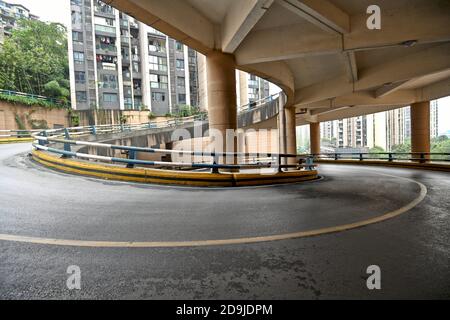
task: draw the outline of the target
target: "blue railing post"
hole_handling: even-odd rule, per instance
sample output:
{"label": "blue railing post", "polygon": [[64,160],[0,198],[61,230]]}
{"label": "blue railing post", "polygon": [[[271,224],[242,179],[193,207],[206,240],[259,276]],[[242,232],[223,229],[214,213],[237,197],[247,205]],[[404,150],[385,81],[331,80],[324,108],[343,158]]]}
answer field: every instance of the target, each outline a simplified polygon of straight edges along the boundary
{"label": "blue railing post", "polygon": [[336,152],[334,155],[334,160],[338,160],[338,155]]}
{"label": "blue railing post", "polygon": [[363,155],[361,152],[359,155],[359,160],[362,161],[363,161]]}
{"label": "blue railing post", "polygon": [[[40,140],[39,141],[39,145],[44,146],[49,143],[47,142],[49,141]],[[43,137],[47,137],[47,133],[48,132],[44,131],[39,134]]]}
{"label": "blue railing post", "polygon": [[392,153],[389,153],[388,156],[389,160],[388,158],[388,161],[391,162],[393,161],[393,157]]}
{"label": "blue railing post", "polygon": [[[71,144],[69,143],[64,143],[64,151],[72,152],[71,151]],[[67,128],[65,128],[64,131],[65,138],[66,140],[70,140],[71,139],[70,134]],[[71,157],[67,155],[65,155],[62,157],[69,158]]]}
{"label": "blue railing post", "polygon": [[305,169],[309,171],[315,170],[314,169],[314,163],[313,161],[314,157],[307,157],[306,159],[305,166],[306,164]]}
{"label": "blue railing post", "polygon": [[[214,157],[213,164],[215,165],[219,164],[219,158],[216,152],[213,157]],[[219,173],[219,171],[218,167],[213,167],[212,169],[212,173]]]}
{"label": "blue railing post", "polygon": [[97,135],[97,130],[95,125],[92,125],[91,128],[92,135]]}
{"label": "blue railing post", "polygon": [[[131,160],[136,160],[136,151],[134,150],[129,150],[128,153],[128,159]],[[134,168],[134,163],[128,163],[126,167],[129,168]]]}
{"label": "blue railing post", "polygon": [[282,158],[280,154],[279,153],[277,158],[278,166],[278,171],[280,174],[283,170],[282,169],[282,160],[281,160]]}
{"label": "blue railing post", "polygon": [[425,163],[426,162],[425,158],[425,154],[423,153],[421,153],[420,156],[420,163]]}

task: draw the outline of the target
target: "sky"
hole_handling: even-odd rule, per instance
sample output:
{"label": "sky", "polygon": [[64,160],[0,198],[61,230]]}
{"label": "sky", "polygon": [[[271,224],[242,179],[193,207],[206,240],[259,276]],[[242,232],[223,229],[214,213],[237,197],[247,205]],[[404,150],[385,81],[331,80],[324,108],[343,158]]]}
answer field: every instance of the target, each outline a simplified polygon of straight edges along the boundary
{"label": "sky", "polygon": [[32,14],[39,16],[40,19],[44,21],[54,22],[58,22],[63,24],[67,26],[70,22],[70,0],[5,0],[6,2],[16,4],[21,4],[30,10]]}
{"label": "sky", "polygon": [[[42,21],[58,22],[68,26],[71,20],[70,15],[70,0],[7,0],[8,2],[13,3],[21,4],[28,8],[34,14],[40,17]],[[439,100],[439,133],[441,134],[450,130],[450,96]],[[280,89],[276,86],[271,84],[270,89],[271,94],[279,93]]]}

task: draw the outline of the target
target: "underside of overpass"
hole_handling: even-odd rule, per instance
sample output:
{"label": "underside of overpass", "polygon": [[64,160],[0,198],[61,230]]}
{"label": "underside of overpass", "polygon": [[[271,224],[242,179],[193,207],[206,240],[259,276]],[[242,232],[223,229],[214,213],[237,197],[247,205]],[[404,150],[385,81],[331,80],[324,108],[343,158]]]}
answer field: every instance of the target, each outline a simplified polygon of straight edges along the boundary
{"label": "underside of overpass", "polygon": [[[372,2],[368,0],[251,0],[242,1],[224,0],[219,1],[211,0],[110,0],[110,4],[206,55],[208,67],[208,94],[210,121],[212,128],[235,128],[235,104],[234,79],[229,69],[237,68],[260,76],[280,86],[287,95],[286,110],[286,122],[288,126],[321,122],[374,113],[410,105],[419,105],[450,94],[450,2],[439,0],[381,0],[377,2],[379,11],[371,9]],[[295,137],[291,137],[293,130],[287,127],[287,152],[295,152]],[[415,150],[427,151],[426,142],[414,140]],[[369,24],[374,22],[379,12],[379,28],[373,29]],[[420,122],[422,118],[416,118],[412,121]],[[415,127],[424,127],[419,122]]]}

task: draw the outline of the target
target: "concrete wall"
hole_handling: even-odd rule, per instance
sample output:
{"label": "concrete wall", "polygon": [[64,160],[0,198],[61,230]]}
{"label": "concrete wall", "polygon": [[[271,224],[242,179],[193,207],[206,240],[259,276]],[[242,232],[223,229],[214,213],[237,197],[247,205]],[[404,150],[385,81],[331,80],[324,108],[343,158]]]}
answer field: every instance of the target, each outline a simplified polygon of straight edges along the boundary
{"label": "concrete wall", "polygon": [[[21,129],[19,123],[23,124],[26,130],[37,129],[73,126],[68,110],[64,109],[51,109],[38,106],[28,106],[17,104],[12,104],[4,101],[0,101],[0,130],[17,130]],[[149,111],[132,111],[110,110],[86,110],[82,111],[72,111],[72,114],[79,116],[79,126],[85,126],[99,124],[119,124],[122,115],[126,117],[128,124],[136,124],[149,122]],[[153,121],[163,121],[167,119],[164,117],[151,120]]]}
{"label": "concrete wall", "polygon": [[0,100],[0,130],[18,130],[22,129],[20,123],[28,130],[35,129],[60,127],[69,125],[69,116],[67,110],[59,109],[50,109],[37,106],[33,107],[15,104],[11,104]]}

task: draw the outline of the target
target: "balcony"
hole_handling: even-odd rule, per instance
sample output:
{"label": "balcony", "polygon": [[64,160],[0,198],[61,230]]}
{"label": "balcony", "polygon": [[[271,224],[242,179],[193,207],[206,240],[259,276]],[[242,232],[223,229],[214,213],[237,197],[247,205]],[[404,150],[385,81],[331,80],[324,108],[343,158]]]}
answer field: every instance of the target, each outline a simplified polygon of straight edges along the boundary
{"label": "balcony", "polygon": [[97,43],[96,48],[98,52],[99,53],[103,53],[108,54],[117,55],[117,47],[114,45],[98,44]]}
{"label": "balcony", "polygon": [[95,32],[106,33],[115,35],[116,33],[116,29],[115,27],[99,25],[96,24],[95,27]]}

